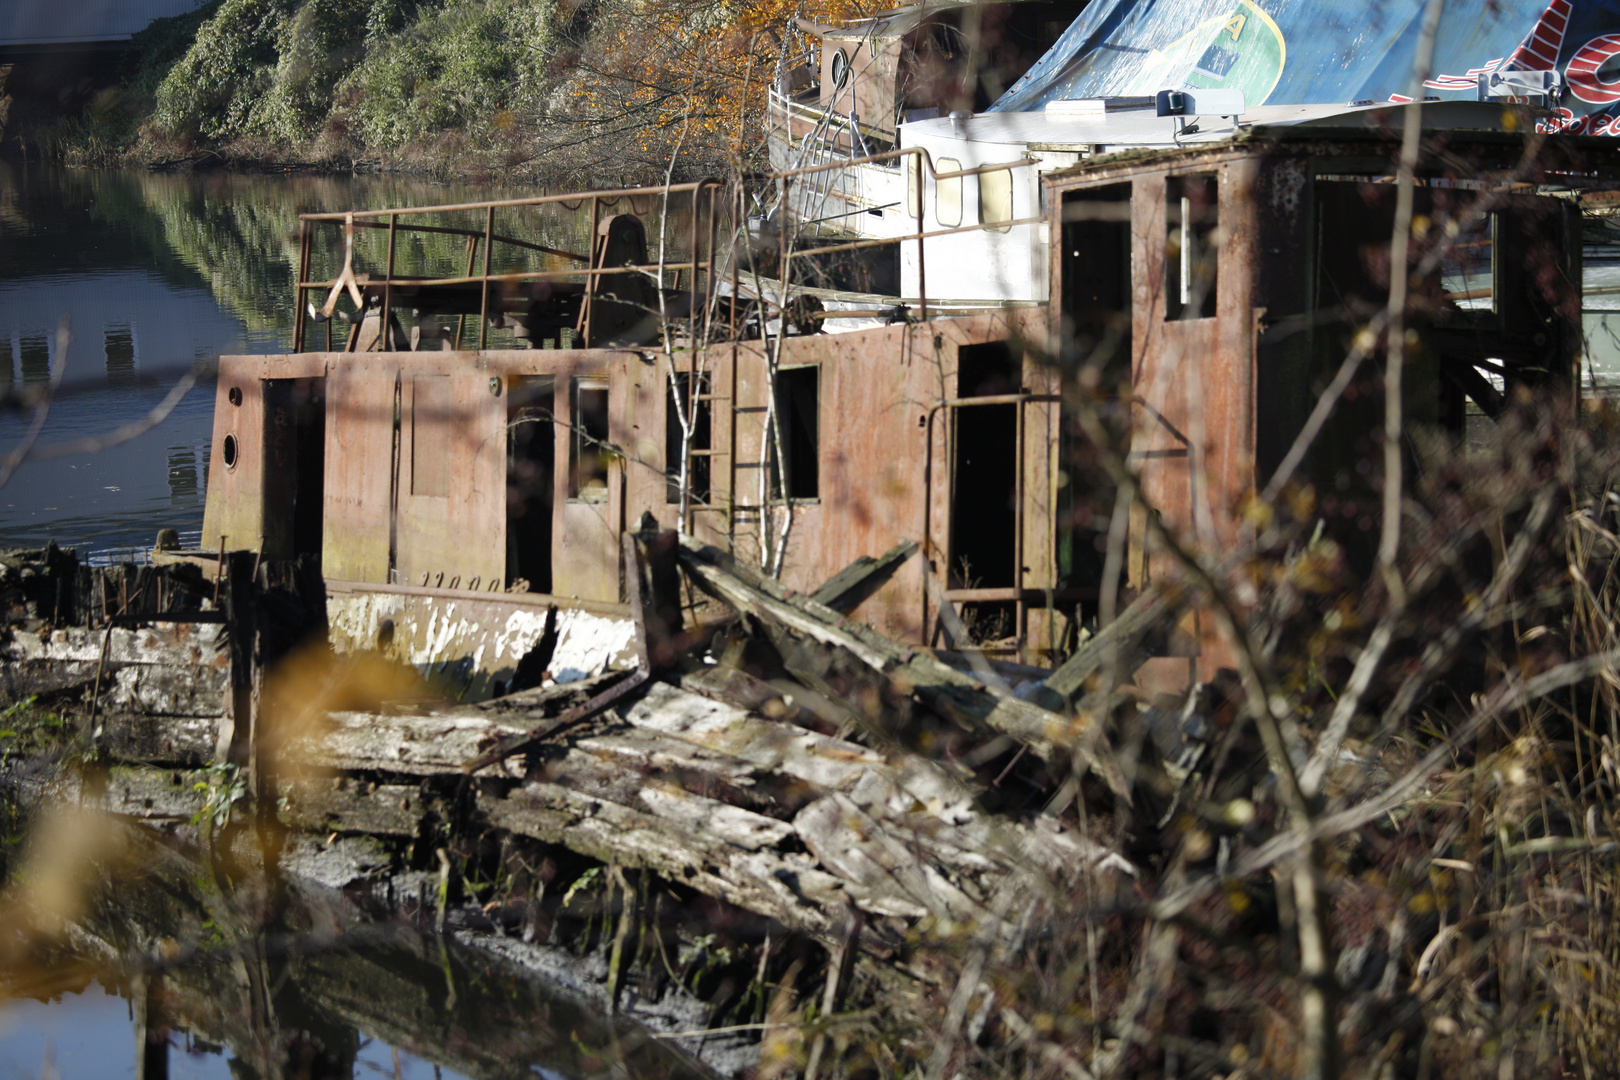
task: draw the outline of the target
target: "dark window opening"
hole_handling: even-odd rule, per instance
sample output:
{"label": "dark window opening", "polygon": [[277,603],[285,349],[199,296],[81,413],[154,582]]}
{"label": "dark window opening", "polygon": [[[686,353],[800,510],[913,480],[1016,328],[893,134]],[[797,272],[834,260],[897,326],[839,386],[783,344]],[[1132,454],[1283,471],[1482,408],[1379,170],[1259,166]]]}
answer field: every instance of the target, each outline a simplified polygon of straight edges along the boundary
{"label": "dark window opening", "polygon": [[267,558],[286,559],[320,554],[323,538],[325,419],[324,378],[302,379],[268,380],[263,383],[264,424],[264,554]]}
{"label": "dark window opening", "polygon": [[[666,402],[666,501],[671,504],[679,504],[683,439],[682,415],[690,421],[688,489],[692,503],[705,504],[710,501],[712,436],[710,385],[708,373],[700,373],[695,380],[692,372],[676,373],[670,382]],[[696,385],[696,401],[692,396]]]}
{"label": "dark window opening", "polygon": [[587,502],[606,502],[609,497],[609,392],[607,380],[598,378],[574,379],[572,387],[572,422],[570,444],[570,497]]}
{"label": "dark window opening", "polygon": [[555,379],[515,377],[507,388],[508,434],[506,497],[506,583],[509,589],[526,581],[525,591],[547,593],[552,591],[552,530],[555,489],[556,436],[554,418]]}
{"label": "dark window opening", "polygon": [[775,384],[775,410],[780,432],[780,448],[773,439],[771,450],[773,492],[776,498],[814,499],[819,497],[819,365],[779,369]]}
{"label": "dark window opening", "polygon": [[1017,404],[966,405],[953,409],[949,587],[954,589],[1011,588],[1018,582],[1015,569],[1017,516],[1013,501],[1017,482]]}
{"label": "dark window opening", "polygon": [[1128,371],[1132,337],[1132,303],[1131,184],[1126,183],[1068,193],[1063,200],[1061,309],[1063,320],[1061,354],[1066,363]]}
{"label": "dark window opening", "polygon": [[1190,319],[1215,317],[1216,311],[1218,256],[1218,182],[1213,174],[1169,178],[1166,182],[1166,319]]}
{"label": "dark window opening", "polygon": [[[1086,370],[1082,383],[1095,383],[1091,401],[1119,451],[1128,446],[1131,419],[1129,410],[1132,344],[1133,257],[1131,223],[1131,183],[1075,191],[1064,196],[1061,307],[1063,334],[1059,349],[1066,365]],[[1066,407],[1062,417],[1055,480],[1056,496],[1055,560],[1060,588],[1100,590],[1116,490],[1104,464],[1101,450],[1084,434],[1076,417]]]}
{"label": "dark window opening", "polygon": [[414,496],[444,497],[449,495],[452,386],[448,376],[425,376],[412,379],[411,481],[410,490]]}
{"label": "dark window opening", "polygon": [[958,352],[957,396],[962,398],[1014,394],[1022,392],[1022,357],[1015,354],[1009,342],[996,341],[960,346]]}

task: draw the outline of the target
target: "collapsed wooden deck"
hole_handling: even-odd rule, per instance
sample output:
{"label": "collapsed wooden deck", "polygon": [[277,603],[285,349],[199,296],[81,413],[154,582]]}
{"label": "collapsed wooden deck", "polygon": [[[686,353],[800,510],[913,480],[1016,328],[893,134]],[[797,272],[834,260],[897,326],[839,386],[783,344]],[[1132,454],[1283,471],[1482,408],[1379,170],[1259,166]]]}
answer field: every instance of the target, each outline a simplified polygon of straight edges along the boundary
{"label": "collapsed wooden deck", "polygon": [[[540,841],[612,867],[645,871],[819,943],[906,999],[926,991],[934,975],[909,963],[908,936],[920,926],[1011,947],[1051,889],[1084,875],[1107,882],[1135,873],[1129,862],[1052,813],[1089,761],[1102,797],[1129,797],[1088,712],[1073,705],[1096,648],[1045,680],[1045,708],[1016,695],[985,660],[969,673],[950,666],[930,650],[898,644],[841,614],[913,552],[905,544],[884,558],[860,560],[814,596],[798,595],[697,541],[649,532],[623,537],[637,636],[637,667],[461,706],[417,702],[334,710],[318,724],[302,725],[272,715],[260,665],[272,653],[265,619],[244,627],[228,608],[242,586],[221,588],[222,611],[150,612],[72,631],[15,625],[3,647],[9,679],[35,665],[29,691],[90,689],[95,742],[113,762],[104,783],[108,811],[155,824],[193,821],[209,795],[183,769],[233,762],[283,825],[321,835],[361,835],[414,841],[446,823]],[[699,624],[681,614],[699,592],[711,597]]]}

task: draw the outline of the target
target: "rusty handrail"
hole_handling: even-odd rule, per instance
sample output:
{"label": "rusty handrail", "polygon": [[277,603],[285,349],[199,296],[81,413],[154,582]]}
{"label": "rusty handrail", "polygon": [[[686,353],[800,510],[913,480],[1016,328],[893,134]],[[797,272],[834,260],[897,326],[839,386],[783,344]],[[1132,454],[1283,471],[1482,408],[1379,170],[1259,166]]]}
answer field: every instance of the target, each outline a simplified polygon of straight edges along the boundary
{"label": "rusty handrail", "polygon": [[[1017,409],[1014,537],[1014,585],[1009,590],[1013,595],[1018,632],[1022,636],[1026,609],[1023,580],[1024,534],[1024,447],[1025,435],[1023,406],[1032,403],[1062,403],[1062,394],[1014,393],[963,398],[942,399],[931,406],[926,414],[925,439],[923,543],[925,560],[933,547],[932,524],[934,445],[933,441],[934,421],[940,411],[978,406],[1012,405]],[[928,598],[925,590],[922,602],[922,630],[928,632]],[[944,580],[949,581],[950,538],[947,524]]]}
{"label": "rusty handrail", "polygon": [[[717,263],[713,220],[718,208],[710,205],[710,243],[706,258],[699,258],[698,202],[703,192],[721,189],[722,181],[707,178],[678,184],[598,190],[417,207],[401,207],[351,212],[317,212],[300,214],[300,266],[296,284],[295,350],[303,350],[307,326],[304,311],[304,289],[331,288],[333,281],[309,281],[313,229],[319,225],[340,223],[389,231],[389,260],[384,276],[364,283],[383,290],[384,349],[392,345],[386,329],[395,283],[422,286],[480,285],[481,289],[479,347],[487,347],[490,285],[583,277],[588,283],[608,274],[672,272],[690,272],[688,287],[696,301],[698,273],[707,273],[712,289]],[[603,200],[667,198],[676,194],[691,194],[693,202],[693,251],[682,261],[617,267],[594,267],[591,257],[494,232],[494,211],[590,202],[593,246]],[[1031,156],[964,169],[940,171],[925,147],[907,147],[764,174],[765,181],[781,183],[784,197],[794,179],[864,164],[878,164],[911,156],[917,157],[919,186],[914,214],[917,230],[892,237],[858,239],[800,250],[786,249],[781,279],[784,296],[789,292],[794,260],[912,242],[918,244],[918,303],[923,320],[928,314],[924,252],[926,239],[983,231],[1003,231],[1044,222],[1046,217],[1030,217],[928,231],[924,224],[925,201],[920,184],[924,169],[935,182],[1029,166],[1039,162]],[[473,274],[470,259],[467,274],[453,278],[397,277],[393,272],[394,236],[399,230],[465,236],[473,243],[483,239],[483,274]],[[567,259],[584,265],[563,269],[492,272],[493,247],[497,242]],[[412,224],[400,218],[438,213],[464,213],[483,210],[484,228]],[[328,349],[332,326],[327,320]]]}
{"label": "rusty handrail", "polygon": [[637,188],[608,189],[511,199],[415,207],[388,208],[368,211],[301,213],[299,220],[313,222],[342,221],[351,216],[356,219],[381,217],[396,214],[407,215],[501,209],[579,201],[588,198],[600,199],[630,197],[639,195],[658,196],[668,193],[694,192],[708,186],[719,186],[721,182],[711,177],[696,181]]}

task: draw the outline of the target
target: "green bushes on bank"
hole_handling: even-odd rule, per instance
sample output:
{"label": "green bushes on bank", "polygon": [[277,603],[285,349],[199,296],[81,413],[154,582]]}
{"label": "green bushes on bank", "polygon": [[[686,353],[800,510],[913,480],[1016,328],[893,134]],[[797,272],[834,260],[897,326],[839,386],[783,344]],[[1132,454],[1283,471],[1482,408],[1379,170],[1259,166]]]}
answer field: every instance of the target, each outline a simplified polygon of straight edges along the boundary
{"label": "green bushes on bank", "polygon": [[135,43],[139,54],[131,90],[151,89],[151,125],[159,136],[215,142],[252,137],[296,144],[324,134],[350,137],[365,147],[392,149],[453,129],[500,130],[514,107],[538,102],[543,90],[551,5],[524,0],[443,0],[439,3],[404,0],[220,0],[192,16],[194,35],[184,50],[174,48],[189,28],[165,19]]}

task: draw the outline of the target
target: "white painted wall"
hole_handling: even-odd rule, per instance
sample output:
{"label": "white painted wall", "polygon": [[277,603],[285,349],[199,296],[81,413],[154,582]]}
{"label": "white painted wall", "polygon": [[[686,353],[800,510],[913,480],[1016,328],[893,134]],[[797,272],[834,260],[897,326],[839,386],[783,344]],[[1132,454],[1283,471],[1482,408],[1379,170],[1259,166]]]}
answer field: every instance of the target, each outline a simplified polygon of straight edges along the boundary
{"label": "white painted wall", "polygon": [[[975,230],[931,238],[920,245],[911,241],[901,245],[901,292],[906,297],[918,297],[925,285],[929,303],[956,301],[1046,301],[1048,293],[1048,226],[1044,223],[1015,225],[1004,230]],[[976,140],[955,134],[950,120],[935,120],[901,126],[901,145],[926,149],[936,171],[945,171],[942,159],[958,161],[962,170],[1035,158],[1035,162],[1012,167],[1012,221],[1045,215],[1040,196],[1039,173],[1072,164],[1079,155],[1066,153],[1030,153],[1027,143]],[[939,182],[925,169],[924,183],[925,231],[980,225],[981,176],[961,177],[961,222],[939,220]]]}

